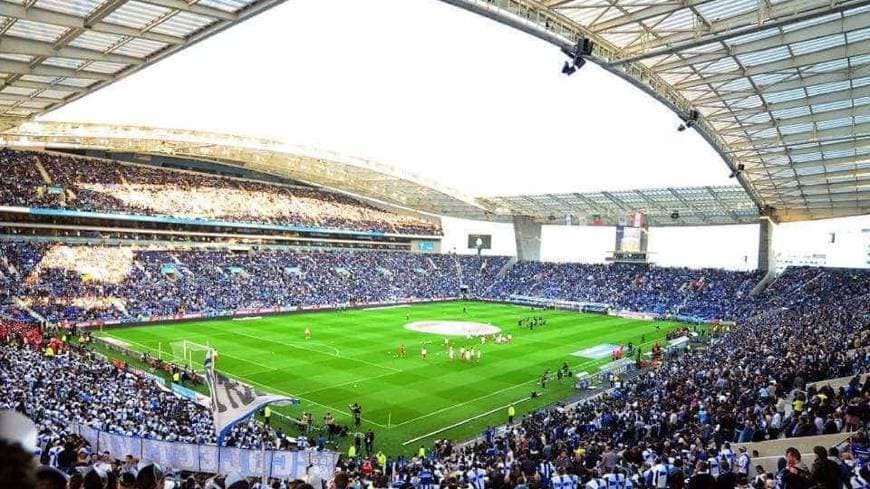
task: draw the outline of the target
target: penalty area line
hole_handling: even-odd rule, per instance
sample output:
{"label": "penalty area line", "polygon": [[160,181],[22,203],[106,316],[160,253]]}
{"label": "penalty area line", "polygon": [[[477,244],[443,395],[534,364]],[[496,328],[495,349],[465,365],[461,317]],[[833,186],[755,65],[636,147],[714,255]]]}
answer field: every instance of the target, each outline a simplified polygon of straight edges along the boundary
{"label": "penalty area line", "polygon": [[[460,406],[475,402],[489,397],[539,381],[538,377],[527,381],[507,387],[473,399],[458,404],[454,404],[446,407],[411,419],[398,424],[391,425],[393,429],[423,419],[433,416]],[[409,440],[402,445],[404,445],[462,425],[466,423],[487,415],[510,406],[507,405],[502,407],[491,410],[486,413],[478,415],[437,430],[431,433]],[[600,360],[587,360],[587,361],[575,364],[571,368],[575,370],[586,365],[598,363]],[[660,340],[654,339],[638,345],[639,347],[654,343]],[[527,396],[514,404],[527,401],[531,398]]]}
{"label": "penalty area line", "polygon": [[[264,390],[293,397],[330,410],[352,418],[352,414],[334,407],[316,402],[312,400],[278,389],[273,386],[269,386],[240,375],[237,375],[220,370],[222,374],[253,385],[258,386]],[[221,353],[221,355],[250,363],[256,365],[269,368],[270,369],[259,373],[281,370],[228,354]],[[138,346],[152,352],[156,352],[157,350],[140,343],[124,340],[133,345]],[[387,428],[387,426],[364,418],[363,422],[369,423],[380,428]],[[167,353],[177,360],[179,358],[171,352],[163,352]]]}
{"label": "penalty area line", "polygon": [[388,372],[383,374],[376,376],[359,379],[355,379],[350,381],[344,382],[338,384],[311,390],[303,392],[299,395],[307,395],[318,392],[331,389],[342,387],[351,384],[355,384],[362,383],[376,379],[388,376],[394,375],[401,372]]}
{"label": "penalty area line", "polygon": [[[383,369],[390,370],[394,372],[401,372],[402,370],[392,367],[384,365],[381,365],[351,357],[343,356],[339,354],[320,351],[314,349],[296,345],[292,343],[284,342],[268,338],[242,333],[236,330],[228,333],[251,338],[288,347],[334,357]],[[339,351],[333,347],[329,347],[336,351]]]}
{"label": "penalty area line", "polygon": [[[243,377],[222,372],[224,374],[260,387],[266,390],[293,397],[330,410],[349,417],[353,417],[351,413],[335,408],[335,407],[319,403],[309,399],[278,389],[273,386],[269,386]],[[367,419],[363,419],[363,423],[368,423],[381,428],[387,428],[387,426]]]}
{"label": "penalty area line", "polygon": [[413,438],[402,443],[403,446],[413,443],[419,440],[424,439],[437,434],[454,428],[475,420],[489,415],[501,410],[505,409],[510,406],[520,404],[531,399],[530,396],[503,406],[492,409],[488,411],[439,429],[429,433]]}

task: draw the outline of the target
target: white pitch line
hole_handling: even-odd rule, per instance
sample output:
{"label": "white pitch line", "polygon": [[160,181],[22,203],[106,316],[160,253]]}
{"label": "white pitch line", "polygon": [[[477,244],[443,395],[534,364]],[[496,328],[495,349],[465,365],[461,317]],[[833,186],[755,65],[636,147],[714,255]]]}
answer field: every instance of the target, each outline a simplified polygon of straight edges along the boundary
{"label": "white pitch line", "polygon": [[[220,371],[225,375],[259,386],[264,389],[303,400],[312,404],[326,408],[346,416],[353,417],[350,413],[334,407],[316,402],[310,399],[304,398],[295,394],[277,389],[273,386],[266,385],[240,375],[231,374],[224,371]],[[124,340],[133,345],[136,345],[150,351],[155,351],[157,350],[142,344],[132,341]],[[387,426],[370,420],[363,419],[363,421],[382,428],[387,428]],[[220,355],[245,361],[244,359],[229,354],[219,353]],[[272,370],[279,370],[256,362],[248,361],[250,363],[269,368]],[[168,352],[174,358],[179,359],[174,353]]]}
{"label": "white pitch line", "polygon": [[424,435],[422,435],[406,441],[402,445],[404,446],[414,442],[437,434],[459,426],[466,423],[504,409],[509,406],[519,404],[527,401],[531,399],[531,397],[526,397],[507,405],[492,409],[492,410],[479,414],[475,416],[458,422],[446,427],[441,428],[437,430]]}
{"label": "white pitch line", "polygon": [[235,330],[228,334],[233,334],[252,338],[298,349],[309,351],[316,353],[335,357],[354,362],[365,364],[371,366],[389,370],[396,372],[402,372],[402,370],[393,367],[377,364],[363,360],[356,359],[351,357],[347,357],[336,354],[329,353],[308,348],[267,338],[242,333]]}
{"label": "white pitch line", "polygon": [[[219,356],[223,356],[236,359],[248,363],[262,367],[267,371],[280,370],[272,366],[260,363],[227,353],[218,352]],[[134,341],[127,340],[123,340],[130,344],[138,346],[152,352],[156,352],[159,350]],[[167,354],[177,361],[180,359],[187,363],[187,359],[182,359],[173,352],[171,351],[164,351],[160,350],[161,355],[165,355]],[[113,337],[112,335],[108,335]]]}
{"label": "white pitch line", "polygon": [[[494,392],[456,404],[452,404],[444,408],[404,421],[404,422],[392,425],[394,428],[436,415],[449,410],[487,398],[522,386],[530,383],[539,381],[539,377],[537,377],[522,383],[512,385]],[[576,365],[575,368],[595,361],[594,360],[578,365]]]}
{"label": "white pitch line", "polygon": [[[392,426],[394,428],[432,416],[452,409],[457,407],[484,399],[530,383],[540,381],[537,377],[528,381],[505,388],[458,404],[454,404],[430,413],[428,413]],[[476,419],[481,416],[476,416],[439,430],[435,433],[461,425],[471,420]],[[599,361],[597,360],[592,360],[580,363],[573,366],[571,370]],[[638,347],[654,343],[659,340],[654,338],[653,340],[639,344]]]}
{"label": "white pitch line", "polygon": [[[251,383],[253,385],[257,385],[265,389],[281,394],[293,397],[330,410],[352,418],[352,414],[337,408],[333,406],[325,405],[303,397],[263,384],[244,377],[227,374],[238,379]],[[364,418],[361,420],[365,423],[369,423],[380,428],[387,428],[387,426]]]}
{"label": "white pitch line", "polygon": [[361,383],[380,378],[397,374],[398,372],[389,372],[377,376],[360,379],[356,379],[338,384],[312,390],[306,391],[299,395],[307,395],[313,393],[335,388],[342,387],[350,384]]}

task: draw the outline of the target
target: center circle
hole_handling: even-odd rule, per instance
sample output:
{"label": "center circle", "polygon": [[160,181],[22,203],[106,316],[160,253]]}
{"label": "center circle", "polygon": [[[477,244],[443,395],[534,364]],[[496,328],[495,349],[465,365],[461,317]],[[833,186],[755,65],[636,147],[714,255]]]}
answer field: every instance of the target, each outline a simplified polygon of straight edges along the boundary
{"label": "center circle", "polygon": [[501,332],[500,328],[489,324],[465,321],[418,321],[406,324],[405,328],[409,330],[424,333],[451,336],[480,336],[496,334]]}

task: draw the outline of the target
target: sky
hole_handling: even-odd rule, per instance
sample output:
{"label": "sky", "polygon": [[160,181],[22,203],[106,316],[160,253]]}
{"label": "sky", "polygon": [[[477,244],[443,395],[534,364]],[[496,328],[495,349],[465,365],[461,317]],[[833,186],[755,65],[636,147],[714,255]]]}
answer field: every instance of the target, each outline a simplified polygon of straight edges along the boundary
{"label": "sky", "polygon": [[555,47],[526,34],[437,0],[291,0],[46,116],[45,119],[124,123],[219,131],[277,138],[291,145],[319,148],[385,163],[436,180],[470,196],[732,184],[724,163],[695,131],[677,132],[678,116],[637,88],[591,64],[568,78],[559,71],[566,57]]}

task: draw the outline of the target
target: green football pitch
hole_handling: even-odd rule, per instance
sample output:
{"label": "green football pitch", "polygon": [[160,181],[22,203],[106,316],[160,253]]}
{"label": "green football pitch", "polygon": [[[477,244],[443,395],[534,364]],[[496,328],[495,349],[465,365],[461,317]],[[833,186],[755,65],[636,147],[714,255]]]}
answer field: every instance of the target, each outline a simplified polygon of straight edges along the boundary
{"label": "green football pitch", "polygon": [[[140,327],[108,329],[99,334],[127,342],[132,349],[162,354],[164,359],[183,362],[187,345],[187,361],[200,370],[205,353],[195,345],[208,345],[219,352],[218,370],[264,391],[292,396],[300,400],[300,405],[276,407],[275,411],[297,419],[305,409],[311,411],[320,426],[324,414],[329,411],[343,424],[352,425],[348,406],[356,401],[363,408],[363,431],[373,429],[376,435],[376,448],[393,455],[413,453],[421,445],[430,446],[433,439],[446,438],[460,440],[475,437],[488,426],[506,423],[507,406],[515,402],[517,415],[567,398],[575,393],[572,380],[556,382],[555,377],[543,390],[538,382],[545,369],[554,372],[566,361],[574,372],[585,371],[594,374],[601,365],[610,361],[610,355],[594,358],[579,355],[579,351],[599,346],[627,344],[641,345],[645,353],[677,323],[640,321],[602,315],[546,310],[503,304],[459,301],[395,307],[290,314],[243,320],[215,320]],[[495,325],[513,338],[509,345],[462,336],[449,337],[455,349],[474,346],[482,351],[480,362],[449,361],[443,335],[416,332],[404,327],[414,321],[464,321]],[[545,316],[547,325],[530,330],[517,324],[520,319],[534,315]],[[398,358],[398,349],[403,343],[407,349],[407,358]],[[286,427],[291,436],[299,432],[295,425]],[[428,348],[428,359],[421,359],[421,348]],[[313,337],[304,339],[304,329],[309,328]],[[529,399],[532,390],[539,391],[540,397]]]}

